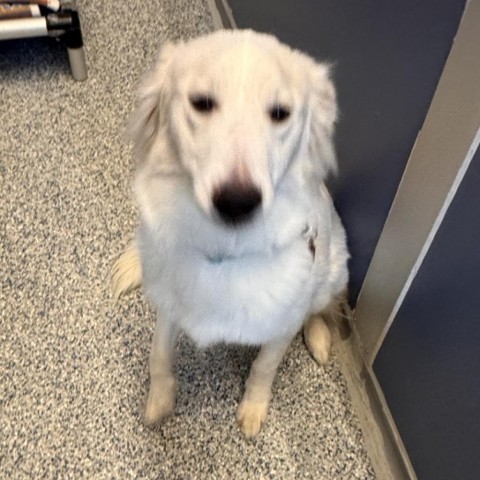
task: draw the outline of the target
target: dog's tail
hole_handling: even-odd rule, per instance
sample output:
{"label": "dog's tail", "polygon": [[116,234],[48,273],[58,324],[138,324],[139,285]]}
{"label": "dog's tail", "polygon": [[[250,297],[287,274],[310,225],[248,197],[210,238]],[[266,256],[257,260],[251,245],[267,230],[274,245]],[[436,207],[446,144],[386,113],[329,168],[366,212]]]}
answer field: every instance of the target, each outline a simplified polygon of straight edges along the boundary
{"label": "dog's tail", "polygon": [[140,257],[138,248],[135,242],[132,242],[123,253],[122,253],[113,266],[111,273],[111,289],[113,297],[117,300],[124,294],[141,286],[142,282],[142,273]]}

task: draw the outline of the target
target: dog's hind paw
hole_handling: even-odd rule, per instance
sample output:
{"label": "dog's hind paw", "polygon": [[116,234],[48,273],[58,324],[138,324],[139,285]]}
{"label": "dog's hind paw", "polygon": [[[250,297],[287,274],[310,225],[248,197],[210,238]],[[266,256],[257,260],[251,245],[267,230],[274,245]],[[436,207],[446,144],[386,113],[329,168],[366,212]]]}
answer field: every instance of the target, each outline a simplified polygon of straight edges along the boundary
{"label": "dog's hind paw", "polygon": [[307,348],[317,363],[324,365],[328,362],[330,353],[332,340],[331,339],[331,334],[329,328],[321,316],[312,316],[307,322],[304,328],[304,337]]}
{"label": "dog's hind paw", "polygon": [[252,438],[258,435],[262,426],[266,419],[268,410],[268,402],[258,402],[243,400],[240,404],[237,411],[237,422],[240,429],[247,438]]}
{"label": "dog's hind paw", "polygon": [[141,286],[142,282],[142,271],[139,251],[135,243],[132,243],[121,255],[115,263],[111,272],[111,289],[113,297],[118,300],[122,294],[126,293]]}

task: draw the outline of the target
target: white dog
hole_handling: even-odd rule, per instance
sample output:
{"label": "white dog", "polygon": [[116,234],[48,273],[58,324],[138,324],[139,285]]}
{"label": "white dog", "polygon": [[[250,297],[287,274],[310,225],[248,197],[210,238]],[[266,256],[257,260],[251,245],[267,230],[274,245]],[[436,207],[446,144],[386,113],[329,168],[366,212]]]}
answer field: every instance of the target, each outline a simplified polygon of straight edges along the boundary
{"label": "white dog", "polygon": [[305,339],[315,359],[323,364],[328,358],[332,338],[324,317],[317,315],[337,304],[345,291],[348,277],[345,234],[323,181],[336,166],[332,137],[337,114],[336,98],[328,67],[280,43],[275,37],[250,31],[220,31],[189,42],[164,46],[153,70],[145,77],[138,94],[138,104],[129,126],[138,163],[134,187],[142,216],[135,244],[122,255],[113,270],[113,288],[116,295],[141,284],[158,311],[150,359],[150,388],[146,404],[145,421],[154,425],[174,410],[176,384],[172,370],[172,352],[180,328],[201,347],[217,342],[261,345],[260,353],[253,364],[236,418],[246,437],[256,436],[266,418],[274,377],[278,366],[291,341],[310,315],[305,325]]}

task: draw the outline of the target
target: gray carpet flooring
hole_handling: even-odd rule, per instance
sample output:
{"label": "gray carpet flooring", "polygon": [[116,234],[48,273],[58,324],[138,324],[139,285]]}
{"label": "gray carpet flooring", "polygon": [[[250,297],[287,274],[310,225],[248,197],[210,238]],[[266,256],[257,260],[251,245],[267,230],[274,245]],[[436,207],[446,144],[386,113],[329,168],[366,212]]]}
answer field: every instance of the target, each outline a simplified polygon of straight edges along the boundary
{"label": "gray carpet flooring", "polygon": [[178,344],[179,391],[176,414],[156,432],[145,428],[140,419],[148,381],[147,360],[155,315],[138,291],[114,304],[108,292],[109,269],[116,254],[128,243],[136,224],[136,211],[130,192],[132,166],[130,146],[122,139],[124,121],[131,108],[136,82],[162,41],[193,36],[213,29],[211,16],[203,2],[185,0],[102,2],[85,1],[80,3],[90,78],[82,84],[72,81],[63,46],[44,40],[0,43],[0,285],[0,478],[5,479],[324,479],[370,479],[374,476],[336,358],[322,369],[310,359],[299,336],[280,367],[268,421],[258,440],[246,441],[236,428],[234,414],[255,349],[221,346],[199,351],[184,337]]}

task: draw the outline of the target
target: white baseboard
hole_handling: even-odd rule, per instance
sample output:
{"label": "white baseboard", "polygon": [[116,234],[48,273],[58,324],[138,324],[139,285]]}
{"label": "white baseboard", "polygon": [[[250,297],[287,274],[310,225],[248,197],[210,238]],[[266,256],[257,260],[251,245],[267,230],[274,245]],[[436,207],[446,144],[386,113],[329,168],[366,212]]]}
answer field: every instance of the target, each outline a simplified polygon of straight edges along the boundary
{"label": "white baseboard", "polygon": [[353,407],[359,419],[367,450],[378,480],[417,480],[417,478],[384,397],[372,368],[365,363],[354,331],[346,342],[336,338],[335,347],[343,375],[346,380]]}
{"label": "white baseboard", "polygon": [[237,28],[231,9],[228,4],[226,0],[207,0],[208,5],[213,17],[214,23],[216,29],[233,29]]}

